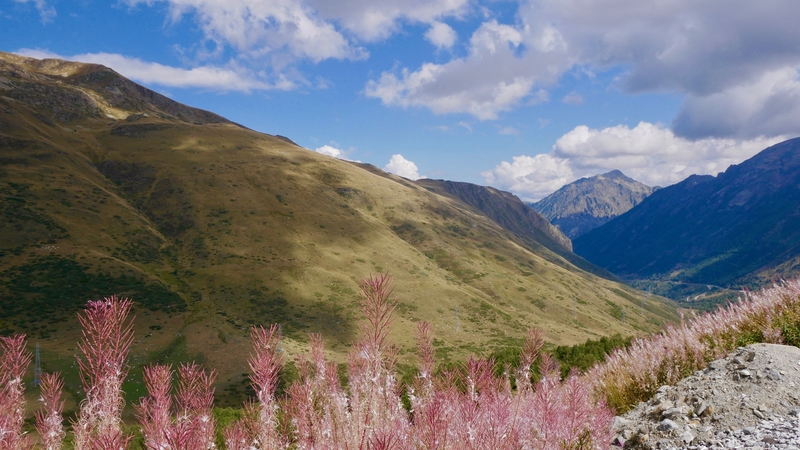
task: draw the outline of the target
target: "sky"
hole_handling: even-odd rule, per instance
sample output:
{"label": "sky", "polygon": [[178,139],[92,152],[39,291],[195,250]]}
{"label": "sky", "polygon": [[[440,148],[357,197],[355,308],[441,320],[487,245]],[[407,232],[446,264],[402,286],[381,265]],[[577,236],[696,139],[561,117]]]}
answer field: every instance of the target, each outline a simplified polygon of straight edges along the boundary
{"label": "sky", "polygon": [[527,201],[536,201],[575,179],[617,169],[651,186],[668,186],[694,174],[716,174],[775,143],[800,134],[800,3],[796,0],[412,0],[3,0],[0,4],[0,50],[38,58],[51,57],[102,64],[176,101],[215,112],[259,132],[286,136],[307,149],[334,157],[365,162],[413,180],[422,177],[469,182],[508,190]]}

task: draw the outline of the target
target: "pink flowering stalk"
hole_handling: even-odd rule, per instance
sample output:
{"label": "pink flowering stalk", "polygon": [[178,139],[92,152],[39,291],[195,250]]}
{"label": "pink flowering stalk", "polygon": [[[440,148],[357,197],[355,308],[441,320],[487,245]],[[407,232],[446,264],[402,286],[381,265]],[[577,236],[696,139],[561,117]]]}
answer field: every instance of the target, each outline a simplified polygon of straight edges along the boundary
{"label": "pink flowering stalk", "polygon": [[280,327],[274,323],[270,328],[253,327],[251,331],[251,339],[253,343],[254,351],[249,360],[249,365],[252,372],[250,377],[252,385],[256,393],[257,403],[252,406],[255,411],[255,417],[253,425],[254,438],[252,443],[254,449],[274,449],[285,448],[288,444],[284,436],[279,432],[277,415],[278,405],[275,396],[280,371],[284,363],[284,354],[278,350],[278,344],[280,340]]}
{"label": "pink flowering stalk", "polygon": [[[172,372],[170,365],[153,365],[145,368],[145,381],[149,396],[141,399],[140,403],[136,405],[137,413],[145,439],[145,447],[150,450],[205,450],[214,448],[214,440],[215,422],[212,416],[214,372],[206,373],[199,364],[181,364],[178,370],[178,381],[177,392],[174,398],[170,395]],[[172,414],[173,405],[175,405],[174,421]]]}
{"label": "pink flowering stalk", "polygon": [[259,448],[253,446],[253,441],[252,434],[245,421],[238,420],[234,422],[225,429],[223,433],[225,444],[227,450],[251,450],[254,448]]}
{"label": "pink flowering stalk", "polygon": [[[548,354],[539,355],[543,342],[541,331],[531,329],[523,347],[519,368],[507,368],[507,372],[513,372],[517,387],[516,392],[511,390],[510,375],[495,378],[493,361],[474,357],[466,361],[464,374],[465,390],[457,389],[452,373],[431,381],[433,347],[429,324],[422,323],[418,326],[417,337],[420,359],[419,373],[410,391],[413,420],[411,426],[412,444],[407,448],[442,449],[526,449],[559,450],[566,448],[604,449],[611,440],[610,425],[614,414],[601,402],[595,402],[589,393],[588,382],[574,375],[562,384],[559,380],[558,365]],[[541,373],[540,380],[535,387],[531,382],[532,367],[538,359]]]}
{"label": "pink flowering stalk", "polygon": [[144,368],[144,381],[149,395],[142,398],[136,408],[139,421],[145,440],[146,449],[168,449],[172,424],[171,416],[172,400],[170,392],[171,388],[172,371],[170,365],[152,365]]}
{"label": "pink flowering stalk", "polygon": [[79,321],[83,329],[81,342],[78,346],[84,357],[78,359],[82,382],[86,397],[81,404],[77,419],[73,424],[76,449],[113,449],[118,450],[126,447],[130,438],[123,435],[121,427],[121,414],[124,407],[122,384],[128,372],[126,361],[129,349],[133,339],[132,323],[127,320],[132,304],[128,299],[120,300],[113,296],[103,300],[89,301],[83,315],[79,315]]}
{"label": "pink flowering stalk", "polygon": [[32,448],[34,443],[22,430],[25,413],[25,401],[24,397],[25,387],[23,380],[25,372],[31,361],[31,354],[25,350],[26,343],[24,334],[0,338],[0,389],[0,450],[16,450]]}
{"label": "pink flowering stalk", "polygon": [[40,387],[41,391],[42,411],[38,411],[35,415],[36,419],[36,428],[40,438],[40,444],[44,450],[60,450],[63,445],[63,440],[66,434],[63,428],[62,417],[64,402],[61,398],[64,385],[59,373],[47,373],[42,375]]}
{"label": "pink flowering stalk", "polygon": [[359,448],[366,446],[385,445],[386,442],[407,440],[409,421],[400,399],[401,391],[395,375],[394,365],[398,348],[388,343],[388,335],[395,305],[391,298],[393,288],[389,274],[380,274],[361,280],[362,313],[366,319],[361,323],[362,339],[351,352],[348,367],[350,398],[350,425],[347,429],[351,443]]}
{"label": "pink flowering stalk", "polygon": [[199,364],[181,364],[178,370],[178,386],[176,400],[178,409],[175,422],[172,447],[177,450],[205,450],[214,448],[215,421],[212,415],[214,392],[212,385],[216,377],[215,371],[206,372]]}
{"label": "pink flowering stalk", "polygon": [[293,384],[289,389],[289,400],[287,404],[287,412],[291,418],[294,429],[294,442],[297,448],[304,449],[353,448],[345,444],[349,443],[347,431],[349,421],[348,398],[339,381],[337,366],[334,362],[329,362],[325,360],[322,340],[319,335],[311,334],[310,360],[301,357],[297,360],[301,380]]}
{"label": "pink flowering stalk", "polygon": [[387,275],[378,275],[362,280],[362,310],[366,319],[362,324],[362,339],[351,352],[348,369],[349,395],[341,387],[338,378],[337,365],[325,360],[321,338],[312,334],[311,343],[311,361],[300,360],[301,381],[290,388],[289,412],[295,431],[294,436],[297,447],[301,449],[336,448],[357,449],[395,447],[407,441],[409,430],[408,416],[402,406],[399,387],[394,372],[396,349],[388,344],[387,339],[394,306],[390,299],[392,291],[391,278]]}

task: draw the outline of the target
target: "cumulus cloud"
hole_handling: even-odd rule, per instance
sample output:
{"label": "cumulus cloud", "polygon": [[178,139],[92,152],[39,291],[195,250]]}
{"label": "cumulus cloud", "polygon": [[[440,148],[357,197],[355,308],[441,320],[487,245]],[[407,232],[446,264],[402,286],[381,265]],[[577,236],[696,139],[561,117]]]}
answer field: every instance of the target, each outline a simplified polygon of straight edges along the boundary
{"label": "cumulus cloud", "polygon": [[591,129],[585,126],[578,126],[558,139],[550,153],[531,156],[515,156],[511,162],[502,162],[493,169],[481,174],[488,183],[503,189],[507,189],[528,200],[535,201],[553,192],[562,186],[583,177],[591,176],[617,169],[634,179],[652,186],[667,186],[680,181],[692,174],[716,174],[723,171],[732,164],[737,164],[785,138],[781,137],[769,138],[760,137],[747,140],[708,138],[693,141],[683,138],[661,125],[642,122],[633,128],[623,125],[601,129]]}
{"label": "cumulus cloud", "polygon": [[342,159],[344,156],[343,152],[339,149],[336,148],[329,145],[325,145],[314,150],[315,152],[336,158]]}
{"label": "cumulus cloud", "polygon": [[162,3],[168,3],[171,18],[175,21],[190,15],[198,24],[207,39],[218,44],[218,48],[232,47],[241,57],[253,59],[270,57],[272,64],[279,67],[294,59],[306,59],[317,62],[327,59],[358,59],[366,56],[365,50],[351,44],[345,36],[331,23],[325,20],[310,6],[298,0],[127,0],[130,5]]}
{"label": "cumulus cloud", "polygon": [[347,155],[353,152],[355,150],[352,148],[346,151],[337,148],[330,145],[324,145],[319,147],[314,150],[315,152],[346,161],[360,162],[362,161],[354,160],[350,159]]}
{"label": "cumulus cloud", "polygon": [[339,0],[335,1],[327,0],[311,0],[307,2],[316,9],[320,16],[337,23],[362,41],[373,42],[384,39],[399,31],[403,21],[432,24],[445,17],[460,17],[465,14],[469,5],[469,0]]}
{"label": "cumulus cloud", "polygon": [[705,96],[690,94],[683,103],[673,123],[673,128],[677,134],[694,138],[713,136],[730,136],[747,138],[762,135],[797,134],[800,130],[798,119],[800,115],[800,75],[797,68],[785,68],[765,73],[757,80]]}
{"label": "cumulus cloud", "polygon": [[385,171],[413,180],[416,180],[420,178],[416,164],[406,159],[400,154],[393,154],[389,162],[384,168]]}
{"label": "cumulus cloud", "polygon": [[433,22],[429,30],[425,34],[425,38],[433,45],[440,49],[449,49],[454,45],[457,39],[457,34],[448,24],[441,22]]}
{"label": "cumulus cloud", "polygon": [[[366,84],[365,95],[379,99],[385,104],[404,107],[423,106],[438,114],[466,112],[481,120],[497,119],[499,113],[512,109],[526,97],[535,102],[547,97],[547,92],[533,91],[536,85],[543,82],[551,83],[556,81],[560,72],[550,67],[568,64],[558,54],[537,51],[539,66],[531,64],[530,58],[518,58],[517,53],[523,43],[523,34],[516,28],[492,20],[483,24],[471,36],[468,56],[452,60],[444,64],[425,63],[415,72],[404,68],[399,73],[383,72],[378,80],[371,80]],[[541,38],[543,48],[549,48],[551,38]]]}
{"label": "cumulus cloud", "polygon": [[39,13],[42,23],[48,23],[53,21],[57,15],[55,8],[47,3],[47,1],[43,0],[14,0],[18,3],[33,3]]}
{"label": "cumulus cloud", "polygon": [[[674,92],[687,96],[675,125],[676,132],[685,137],[750,137],[773,133],[800,133],[800,124],[797,120],[797,71],[800,67],[800,38],[794,18],[800,15],[800,3],[793,0],[779,0],[757,3],[747,0],[665,0],[645,5],[637,0],[522,0],[514,25],[499,24],[495,19],[486,21],[471,37],[467,55],[442,64],[424,63],[417,68],[402,68],[382,74],[368,83],[364,92],[388,105],[425,107],[438,114],[468,113],[482,120],[495,119],[502,112],[533,103],[534,93],[548,90],[568,70],[577,67],[589,70],[625,69],[618,86],[631,93],[649,91]],[[582,100],[577,94],[570,94],[562,100],[574,104]],[[706,114],[724,110],[727,114]]]}
{"label": "cumulus cloud", "polygon": [[380,41],[399,31],[403,21],[432,24],[437,30],[436,37],[442,45],[447,42],[446,30],[441,27],[440,19],[446,17],[461,17],[466,11],[469,0],[203,0],[123,0],[130,5],[166,3],[172,22],[186,17],[197,23],[207,40],[216,43],[217,53],[222,54],[228,48],[233,49],[236,58],[247,59],[253,64],[266,59],[272,67],[279,70],[300,60],[309,60],[315,63],[328,59],[362,59],[368,57],[368,53],[359,43]]}
{"label": "cumulus cloud", "polygon": [[47,51],[27,49],[21,49],[16,52],[22,55],[40,59],[47,58],[63,59],[88,63],[101,64],[111,68],[126,77],[145,84],[153,84],[167,87],[188,88],[199,88],[220,91],[238,91],[249,92],[253,90],[269,90],[276,89],[287,90],[294,87],[293,83],[285,79],[279,79],[273,83],[266,83],[248,71],[239,67],[229,68],[210,66],[204,66],[186,69],[164,65],[118,54],[104,53],[92,53],[75,55],[66,57]]}

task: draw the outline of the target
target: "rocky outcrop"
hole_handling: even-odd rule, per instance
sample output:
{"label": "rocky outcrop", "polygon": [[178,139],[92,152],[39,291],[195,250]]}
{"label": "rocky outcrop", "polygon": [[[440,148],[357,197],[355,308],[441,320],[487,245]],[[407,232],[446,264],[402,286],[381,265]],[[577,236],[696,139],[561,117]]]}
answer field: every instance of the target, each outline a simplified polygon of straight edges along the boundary
{"label": "rocky outcrop", "polygon": [[739,349],[727,357],[710,363],[705,370],[699,371],[674,386],[662,386],[650,401],[643,402],[623,416],[616,418],[614,424],[617,435],[613,444],[627,448],[646,449],[796,448],[800,446],[800,348],[773,344],[755,344]]}
{"label": "rocky outcrop", "polygon": [[604,174],[580,179],[563,187],[538,202],[528,204],[542,214],[570,238],[574,239],[624,213],[634,207],[658,188],[650,187],[626,176],[618,169]]}

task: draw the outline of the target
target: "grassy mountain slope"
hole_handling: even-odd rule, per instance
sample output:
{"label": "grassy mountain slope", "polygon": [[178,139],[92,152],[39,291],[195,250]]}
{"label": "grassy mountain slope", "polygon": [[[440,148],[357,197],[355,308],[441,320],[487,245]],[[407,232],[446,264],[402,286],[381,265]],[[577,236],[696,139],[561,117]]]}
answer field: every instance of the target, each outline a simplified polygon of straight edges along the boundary
{"label": "grassy mountain slope", "polygon": [[726,290],[764,285],[777,277],[793,278],[800,270],[800,139],[792,139],[768,148],[745,162],[732,166],[717,176],[693,176],[675,185],[659,190],[625,214],[575,240],[574,244],[577,253],[627,279],[649,280],[658,293],[668,293],[676,298],[704,296],[718,292],[724,294]]}
{"label": "grassy mountain slope", "polygon": [[[220,398],[242,399],[250,324],[281,323],[285,336],[281,346],[294,355],[306,346],[308,332],[322,333],[334,358],[342,357],[355,337],[358,280],[371,272],[390,271],[397,282],[398,316],[395,339],[401,345],[400,364],[411,362],[412,330],[419,319],[432,322],[439,357],[449,359],[517,344],[528,326],[541,326],[554,344],[576,343],[590,337],[652,329],[675,316],[671,306],[655,300],[642,300],[635,290],[582,271],[543,245],[534,246],[459,200],[433,193],[407,180],[300,148],[285,138],[253,132],[213,114],[181,105],[136,85],[104,67],[53,60],[40,61],[0,53],[0,237],[0,333],[25,332],[41,341],[44,369],[68,371],[68,389],[77,390],[73,357],[78,330],[73,317],[86,300],[115,293],[137,301],[133,365],[154,361],[200,360],[219,370]],[[143,389],[135,369],[127,391],[134,397]]]}
{"label": "grassy mountain slope", "polygon": [[635,206],[657,189],[631,179],[617,169],[608,173],[580,179],[563,187],[538,202],[529,205],[543,215],[561,230],[570,238],[574,239],[622,214]]}
{"label": "grassy mountain slope", "polygon": [[435,193],[457,199],[474,208],[504,228],[514,233],[525,242],[526,246],[533,249],[544,247],[562,258],[551,258],[550,261],[556,264],[562,264],[564,260],[581,269],[611,280],[618,280],[612,273],[589,262],[572,252],[572,242],[555,226],[550,223],[546,218],[524,203],[516,196],[508,192],[469,183],[442,180],[420,179],[416,183]]}

